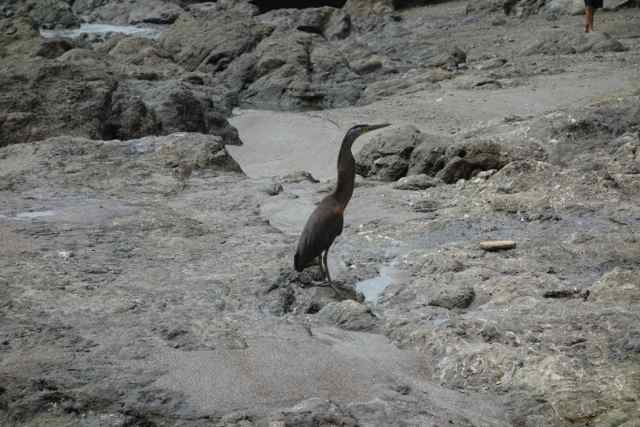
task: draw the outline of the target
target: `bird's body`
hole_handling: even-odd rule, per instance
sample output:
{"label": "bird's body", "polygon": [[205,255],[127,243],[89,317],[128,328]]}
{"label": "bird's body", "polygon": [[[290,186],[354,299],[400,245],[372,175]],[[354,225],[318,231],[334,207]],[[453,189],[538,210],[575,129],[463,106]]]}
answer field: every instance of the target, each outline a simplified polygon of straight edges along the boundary
{"label": "bird's body", "polygon": [[338,158],[338,176],[336,189],[319,203],[308,219],[299,240],[297,249],[294,259],[294,268],[300,272],[320,256],[320,265],[326,278],[331,282],[327,261],[328,250],[335,240],[342,232],[344,220],[343,215],[353,193],[355,180],[355,160],[351,151],[351,146],[357,137],[372,130],[387,126],[388,124],[381,125],[361,125],[355,126],[348,131],[342,142]]}
{"label": "bird's body", "polygon": [[294,266],[297,271],[301,271],[308,265],[318,257],[332,245],[336,237],[342,233],[344,208],[338,202],[334,196],[331,194],[321,201],[310,216],[302,233],[298,243],[298,248],[294,257]]}

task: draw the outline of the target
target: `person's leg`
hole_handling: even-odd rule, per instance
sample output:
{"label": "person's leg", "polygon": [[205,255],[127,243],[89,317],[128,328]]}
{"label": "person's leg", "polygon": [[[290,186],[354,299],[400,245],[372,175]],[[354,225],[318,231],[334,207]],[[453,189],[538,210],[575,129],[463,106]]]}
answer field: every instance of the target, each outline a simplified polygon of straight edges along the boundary
{"label": "person's leg", "polygon": [[593,31],[593,14],[594,10],[592,6],[585,6],[585,32],[589,32]]}

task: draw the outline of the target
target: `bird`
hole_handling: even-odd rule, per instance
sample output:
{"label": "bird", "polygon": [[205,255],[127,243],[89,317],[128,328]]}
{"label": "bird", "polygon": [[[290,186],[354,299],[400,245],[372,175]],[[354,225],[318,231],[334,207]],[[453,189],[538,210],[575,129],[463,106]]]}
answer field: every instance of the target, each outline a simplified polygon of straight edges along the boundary
{"label": "bird", "polygon": [[344,212],[353,194],[355,179],[355,160],[351,151],[351,147],[356,139],[364,134],[391,125],[388,123],[371,125],[367,124],[361,124],[354,126],[347,131],[341,143],[337,164],[337,184],[334,191],[321,200],[308,219],[299,238],[296,252],[294,256],[294,266],[296,271],[301,272],[315,260],[319,258],[320,268],[324,279],[337,291],[332,282],[327,262],[328,252],[336,237],[341,234],[343,227],[343,218]]}

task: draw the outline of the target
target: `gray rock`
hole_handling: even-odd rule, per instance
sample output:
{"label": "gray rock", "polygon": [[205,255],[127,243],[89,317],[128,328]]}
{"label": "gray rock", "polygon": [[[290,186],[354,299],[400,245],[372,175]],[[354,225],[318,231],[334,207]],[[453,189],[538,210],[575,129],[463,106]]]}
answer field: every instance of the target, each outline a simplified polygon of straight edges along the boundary
{"label": "gray rock", "polygon": [[409,166],[409,159],[413,150],[418,144],[422,142],[422,134],[416,127],[409,125],[404,126],[392,127],[382,130],[367,143],[356,155],[356,170],[358,174],[367,177],[373,177],[387,181],[394,181],[406,175],[407,170]]}
{"label": "gray rock", "polygon": [[626,174],[635,175],[640,174],[640,138],[638,135],[626,134],[611,142],[614,144],[621,144],[614,154],[613,158],[608,167],[608,172],[611,174]]}
{"label": "gray rock", "polygon": [[432,295],[429,301],[429,305],[433,306],[442,307],[450,310],[455,309],[465,309],[469,307],[475,298],[475,292],[473,287],[467,285],[445,284],[441,284],[440,288]]}
{"label": "gray rock", "polygon": [[0,58],[3,58],[3,63],[13,57],[23,60],[25,56],[34,55],[40,47],[42,41],[38,31],[36,29],[36,25],[32,19],[27,15],[21,15],[8,19],[2,19],[0,16]]}
{"label": "gray rock", "polygon": [[508,1],[509,9],[504,6],[508,3],[503,0],[483,0],[479,1],[469,2],[465,8],[466,15],[471,15],[483,13],[491,13],[502,12],[508,15],[507,10],[511,11],[511,7],[512,1]]}
{"label": "gray rock", "polygon": [[492,169],[488,169],[490,170],[486,170],[479,172],[476,176],[476,178],[483,180],[487,180],[488,179],[494,174],[495,174],[496,170]]}
{"label": "gray rock", "polygon": [[499,168],[499,164],[497,162],[497,153],[489,153],[489,155],[475,158],[470,160],[458,156],[454,156],[448,160],[445,166],[436,176],[444,182],[451,184],[467,178],[473,177],[475,173],[482,170]]}
{"label": "gray rock", "polygon": [[297,171],[280,177],[280,181],[283,183],[298,183],[306,181],[313,183],[319,183],[320,181],[313,177],[311,173],[307,171]]}
{"label": "gray rock", "polygon": [[576,15],[584,13],[584,2],[579,0],[550,0],[552,1],[546,2],[542,10],[543,13],[548,16],[567,15]]}
{"label": "gray rock", "polygon": [[535,42],[523,50],[523,56],[541,54],[548,55],[584,53],[587,52],[619,52],[627,50],[627,48],[607,33],[603,32],[582,33],[576,37],[575,35],[561,31],[555,31],[546,35],[540,40]]}
{"label": "gray rock", "polygon": [[119,84],[113,95],[111,117],[107,123],[107,132],[112,132],[111,137],[128,139],[131,130],[136,131],[137,125],[132,128],[127,123],[141,123],[139,129],[144,129],[143,133],[148,133],[152,129],[161,134],[168,134],[176,132],[197,132],[213,134],[221,136],[225,144],[241,145],[237,130],[230,125],[225,117],[226,112],[223,106],[218,106],[214,104],[215,95],[208,88],[174,80],[170,80],[155,82],[136,80],[129,80]]}
{"label": "gray rock", "polygon": [[[242,174],[241,166],[227,153],[221,138],[217,136],[191,133],[179,133],[165,136],[148,136],[140,139],[103,141],[92,140],[84,138],[63,136],[49,139],[39,142],[39,149],[36,158],[43,163],[51,163],[64,156],[66,167],[48,171],[47,175],[52,185],[65,182],[69,185],[85,188],[103,188],[109,184],[114,192],[129,191],[132,185],[140,185],[144,181],[148,191],[158,194],[175,189],[174,173],[175,165],[186,164],[190,169],[200,171],[233,174]],[[111,270],[100,265],[89,269],[92,274],[108,274]],[[32,188],[40,173],[23,182],[24,189]],[[8,148],[18,151],[30,148],[29,144],[18,144]],[[100,212],[96,205],[96,215],[109,215],[107,211]],[[71,218],[75,221],[82,217],[72,213]],[[125,166],[130,162],[136,163],[133,167]]]}
{"label": "gray rock", "polygon": [[621,98],[617,103],[608,102],[595,104],[578,110],[574,109],[558,114],[541,117],[524,124],[532,129],[531,137],[541,141],[550,141],[546,148],[549,153],[548,161],[556,164],[572,166],[586,171],[601,168],[615,157],[615,152],[622,145],[636,139],[632,136],[640,127],[640,107],[637,96]]}
{"label": "gray rock", "polygon": [[474,68],[478,70],[490,70],[499,68],[503,66],[507,63],[507,60],[503,58],[495,58],[482,61],[473,65],[473,69]]}
{"label": "gray rock", "polygon": [[491,170],[498,170],[510,162],[522,159],[546,159],[546,152],[538,145],[534,143],[517,145],[501,144],[497,142],[480,140],[453,144],[445,147],[446,141],[436,139],[424,143],[416,149],[412,155],[409,173],[424,173],[435,177],[446,183],[452,184],[461,179],[470,179],[482,171]]}
{"label": "gray rock", "polygon": [[13,97],[0,99],[0,116],[5,117],[10,113],[10,126],[4,126],[0,132],[2,144],[9,144],[36,140],[43,137],[69,134],[94,138],[134,138],[152,134],[167,134],[179,131],[195,131],[220,135],[227,144],[241,144],[236,129],[229,125],[225,117],[228,111],[223,100],[215,104],[214,100],[220,98],[210,89],[173,80],[153,82],[138,80],[126,80],[109,66],[100,55],[90,49],[72,49],[63,54],[56,61],[38,60],[28,64],[15,63],[0,76],[0,88],[6,93],[11,93]]}
{"label": "gray rock", "polygon": [[[27,141],[0,148],[0,303],[3,317],[0,333],[0,425],[197,425],[209,422],[228,426],[307,425],[578,425],[634,425],[640,417],[637,368],[640,356],[637,281],[640,181],[638,177],[638,95],[628,84],[638,55],[605,55],[616,81],[606,81],[594,55],[518,60],[483,77],[505,84],[511,74],[536,81],[534,98],[546,104],[558,80],[594,95],[593,102],[530,117],[541,105],[517,105],[516,116],[503,120],[503,107],[490,111],[497,100],[515,102],[530,93],[529,85],[498,93],[465,92],[464,96],[486,98],[488,109],[479,111],[462,97],[439,97],[433,89],[455,92],[464,75],[423,67],[448,41],[470,50],[473,59],[498,54],[517,55],[530,30],[514,21],[499,29],[489,25],[498,14],[451,17],[451,5],[443,4],[389,16],[354,16],[349,36],[331,39],[328,26],[315,21],[318,11],[289,11],[286,16],[305,17],[305,28],[273,28],[274,50],[310,36],[313,50],[327,43],[360,72],[367,89],[357,102],[384,101],[370,106],[311,114],[313,120],[335,120],[341,127],[357,121],[387,120],[456,132],[466,139],[443,142],[433,159],[415,157],[431,178],[448,165],[453,178],[467,167],[461,160],[479,158],[476,179],[458,178],[463,191],[444,184],[409,193],[374,183],[358,186],[345,219],[345,229],[329,255],[346,286],[386,265],[400,266],[411,280],[393,278],[377,308],[379,333],[354,332],[317,323],[368,320],[360,310],[336,310],[332,321],[317,314],[343,297],[292,272],[291,261],[295,240],[323,185],[291,184],[291,194],[270,198],[259,193],[259,182],[242,176],[220,137],[199,133],[105,141],[66,136],[36,141],[33,135],[103,135],[106,118],[125,136],[141,135],[176,120],[178,107],[190,113],[183,124],[202,130],[208,125],[197,117],[238,104],[255,79],[258,61],[267,78],[281,68],[274,53],[259,58],[254,47],[231,53],[228,68],[185,71],[161,44],[116,35],[87,49],[70,51],[55,61],[30,56],[41,42],[20,20],[0,21],[0,141]],[[234,19],[226,5],[238,4],[236,15],[260,20],[246,1],[222,0],[190,13],[223,25]],[[517,251],[481,252],[476,242],[504,237],[519,242]],[[553,63],[587,77],[588,89],[562,75],[539,78],[560,70]],[[404,158],[396,151],[375,164],[391,171],[402,167]],[[443,288],[475,292],[471,305],[444,294]],[[505,165],[485,180],[482,155]],[[633,24],[617,26],[616,36],[633,45]],[[179,170],[193,172],[183,192],[175,191]],[[552,24],[569,31],[580,20],[559,19]],[[538,34],[555,31],[545,19],[536,19]],[[288,168],[312,154],[292,151]],[[293,68],[296,75],[322,79],[324,75]],[[606,95],[608,85],[630,91]],[[614,19],[624,21],[633,14],[627,10]],[[289,273],[284,280],[274,281],[280,270]],[[279,212],[289,227],[275,224]],[[498,155],[483,144],[500,145]],[[395,1],[395,8],[415,2]],[[288,31],[301,37],[285,40]]]}
{"label": "gray rock", "polygon": [[82,17],[84,21],[89,22],[121,24],[119,25],[130,24],[144,23],[157,24],[168,24],[173,23],[184,10],[179,6],[179,2],[175,2],[160,0],[126,0],[122,1],[100,0],[78,0],[73,2],[73,10],[75,14]]}
{"label": "gray rock", "polygon": [[638,4],[637,0],[612,0],[603,5],[603,10],[619,10],[623,8],[629,7],[638,6]]}
{"label": "gray rock", "polygon": [[107,139],[124,139],[139,138],[145,135],[153,134],[160,134],[163,126],[154,109],[149,106],[141,99],[140,94],[135,92],[126,84],[120,84],[111,97],[110,115],[105,124],[104,135]]}
{"label": "gray rock", "polygon": [[324,35],[330,40],[341,40],[347,38],[351,34],[352,30],[352,25],[351,16],[343,11],[337,11],[332,14],[329,20],[325,27],[324,31]]}
{"label": "gray rock", "polygon": [[506,24],[507,23],[506,19],[502,17],[498,17],[491,21],[491,25],[494,26],[501,26]]}
{"label": "gray rock", "polygon": [[421,190],[432,187],[436,186],[439,182],[435,179],[425,174],[419,174],[417,175],[413,175],[401,178],[393,184],[393,188],[400,190]]}
{"label": "gray rock", "polygon": [[429,65],[435,67],[443,67],[449,69],[455,69],[462,64],[466,63],[467,57],[466,53],[462,49],[457,46],[453,46],[446,51],[437,56],[430,61]]}
{"label": "gray rock", "polygon": [[493,1],[485,2],[480,3],[483,4],[489,3],[493,6],[498,5],[502,7],[503,12],[507,15],[518,17],[526,17],[535,14],[539,13],[544,4],[544,3],[536,1],[526,0],[504,0],[502,3]]}
{"label": "gray rock", "polygon": [[405,175],[407,170],[408,162],[402,155],[392,154],[380,157],[374,160],[372,169],[376,171],[374,174],[369,176],[374,176],[379,179],[385,181],[394,181]]}
{"label": "gray rock", "polygon": [[394,2],[391,0],[376,0],[372,1],[368,0],[347,0],[343,8],[345,12],[353,16],[378,16],[390,13],[394,10]]}
{"label": "gray rock", "polygon": [[[324,36],[304,31],[274,31],[274,27],[265,24],[250,16],[239,16],[227,13],[203,17],[183,16],[160,38],[161,46],[169,52],[178,63],[190,71],[197,70],[214,74],[215,84],[226,89],[241,106],[277,109],[311,109],[355,105],[365,85],[356,73],[351,70],[343,55],[329,44]],[[324,20],[330,21],[331,14],[335,13],[330,7],[306,12],[298,12],[301,17],[308,16],[308,27],[323,31]],[[286,27],[290,14],[285,14],[281,26]],[[269,22],[279,15],[274,12],[265,19]]]}
{"label": "gray rock", "polygon": [[32,2],[31,5],[30,15],[36,25],[40,28],[46,29],[61,28],[67,28],[79,26],[80,20],[74,15],[69,2],[61,0],[44,0],[42,1]]}
{"label": "gray rock", "polygon": [[[364,58],[359,60],[356,58],[351,59],[353,68],[362,71],[361,67],[366,67],[367,74],[375,72],[385,76],[380,79],[369,83],[358,102],[359,105],[365,105],[390,96],[395,96],[405,94],[411,94],[423,90],[434,90],[440,87],[439,83],[453,78],[453,73],[439,68],[432,69],[427,72],[413,73],[407,73],[398,77],[394,73],[387,75],[386,71],[394,71],[384,67],[388,59],[372,54],[367,54]],[[377,68],[378,61],[382,68]]]}
{"label": "gray rock", "polygon": [[344,329],[350,330],[369,331],[375,328],[377,319],[366,305],[360,303],[352,300],[346,300],[338,302],[333,302],[326,305],[321,309],[318,315],[328,321]]}
{"label": "gray rock", "polygon": [[222,12],[204,16],[193,16],[184,14],[165,32],[161,36],[159,42],[162,48],[171,54],[174,60],[188,71],[198,70],[209,73],[217,73],[223,71],[237,58],[250,51],[265,37],[270,34],[273,28],[260,23],[250,16],[241,16],[229,11],[220,11]]}
{"label": "gray rock", "polygon": [[593,32],[589,33],[583,34],[575,41],[575,47],[576,53],[593,52],[622,52],[628,50],[622,43],[605,32]]}
{"label": "gray rock", "polygon": [[129,12],[128,23],[133,25],[142,23],[153,24],[173,24],[184,11],[179,5],[167,2],[160,2],[156,1],[150,2],[146,5],[140,5],[145,2],[136,1],[134,4],[135,8]]}
{"label": "gray rock", "polygon": [[411,209],[416,212],[423,213],[434,212],[438,210],[440,206],[437,201],[432,200],[428,199],[421,199],[411,203],[410,204]]}
{"label": "gray rock", "polygon": [[445,154],[448,147],[454,144],[454,140],[450,138],[436,135],[431,135],[423,134],[423,140],[411,153],[407,175],[426,174],[432,176],[445,167],[446,161]]}
{"label": "gray rock", "polygon": [[65,52],[58,57],[58,61],[65,63],[81,64],[85,64],[85,65],[99,68],[104,66],[105,58],[94,50],[85,48],[74,48]]}
{"label": "gray rock", "polygon": [[60,56],[69,50],[73,49],[76,45],[73,41],[63,38],[53,38],[49,39],[43,39],[39,47],[33,55],[50,59],[54,59]]}
{"label": "gray rock", "polygon": [[0,144],[10,144],[37,140],[45,137],[65,134],[82,135],[93,138],[101,136],[102,131],[104,106],[109,104],[109,98],[116,84],[115,78],[103,68],[79,64],[70,64],[47,60],[36,60],[30,63],[12,63],[0,75],[0,92],[7,94],[11,94],[11,98],[0,98],[0,115],[21,113],[29,115],[29,121],[14,121],[11,128],[2,127],[0,140]]}
{"label": "gray rock", "polygon": [[166,76],[175,76],[181,74],[183,70],[172,61],[169,53],[162,48],[156,41],[148,38],[131,36],[116,39],[110,44],[104,46],[104,49],[109,56],[122,63],[153,68],[159,75]]}
{"label": "gray rock", "polygon": [[379,70],[383,68],[383,64],[384,58],[377,56],[373,56],[362,60],[363,61],[351,61],[351,67],[360,75],[369,74]]}
{"label": "gray rock", "polygon": [[[297,31],[288,33],[276,33],[260,42],[253,53],[256,61],[251,68],[253,75],[244,73],[248,81],[243,82],[245,87],[240,95],[241,103],[253,107],[280,109],[311,109],[347,106],[355,104],[364,88],[364,83],[356,73],[351,70],[344,56],[322,37],[318,35]],[[226,79],[236,79],[238,74],[233,66],[221,78]]]}
{"label": "gray rock", "polygon": [[320,7],[318,8],[288,9],[276,9],[260,15],[256,18],[263,23],[275,27],[277,31],[291,31],[296,30],[321,35],[327,39],[332,40],[344,39],[351,33],[351,21],[350,16],[343,11],[332,7]]}
{"label": "gray rock", "polygon": [[283,187],[281,183],[277,182],[270,182],[272,183],[268,183],[261,185],[260,190],[262,192],[270,196],[275,196],[279,194],[283,191]]}
{"label": "gray rock", "polygon": [[617,268],[607,273],[590,288],[590,292],[589,300],[600,303],[609,304],[640,304],[640,278],[634,271]]}

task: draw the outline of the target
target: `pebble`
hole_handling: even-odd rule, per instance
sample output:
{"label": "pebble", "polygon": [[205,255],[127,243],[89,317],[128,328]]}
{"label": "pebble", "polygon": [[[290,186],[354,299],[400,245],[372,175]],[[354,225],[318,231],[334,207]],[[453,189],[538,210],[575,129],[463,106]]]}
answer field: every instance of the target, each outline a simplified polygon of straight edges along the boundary
{"label": "pebble", "polygon": [[488,251],[495,251],[512,249],[516,247],[516,242],[509,240],[498,240],[496,241],[484,241],[480,242],[480,246],[483,250]]}
{"label": "pebble", "polygon": [[59,251],[58,254],[59,257],[64,259],[68,259],[74,256],[73,252],[69,251]]}
{"label": "pebble", "polygon": [[260,189],[260,191],[268,195],[273,196],[280,194],[284,189],[283,188],[282,184],[281,184],[277,182],[273,182],[273,183],[264,184]]}

